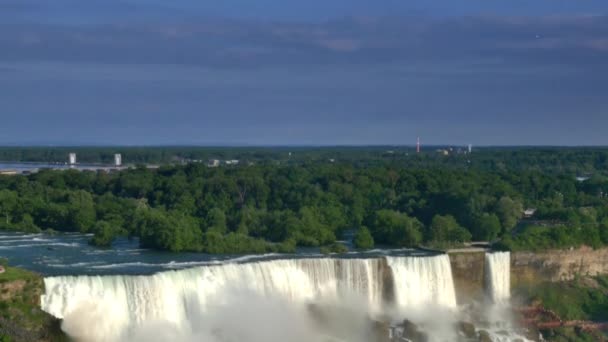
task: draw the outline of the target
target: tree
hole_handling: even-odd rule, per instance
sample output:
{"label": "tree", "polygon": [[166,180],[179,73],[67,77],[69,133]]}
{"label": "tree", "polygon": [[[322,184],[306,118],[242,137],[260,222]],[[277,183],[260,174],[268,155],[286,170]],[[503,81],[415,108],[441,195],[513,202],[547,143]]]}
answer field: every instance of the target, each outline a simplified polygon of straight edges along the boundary
{"label": "tree", "polygon": [[372,236],[368,228],[364,226],[363,226],[359,228],[355,234],[354,239],[354,246],[359,249],[370,249],[374,247],[374,241]]}
{"label": "tree", "polygon": [[141,246],[174,252],[187,251],[201,251],[201,232],[198,223],[194,218],[186,216],[178,212],[169,212],[158,209],[140,209],[135,220],[137,229],[139,232]]}
{"label": "tree", "polygon": [[91,194],[83,190],[78,190],[78,191],[68,193],[68,218],[69,224],[73,229],[82,233],[86,233],[92,228],[95,223],[96,216],[95,205]]}
{"label": "tree", "polygon": [[10,225],[13,213],[17,206],[18,202],[18,196],[16,192],[4,189],[0,191],[0,213],[4,216],[4,220],[7,227]]}
{"label": "tree", "polygon": [[103,221],[98,221],[95,225],[93,229],[94,235],[89,242],[92,245],[100,247],[110,247],[115,237],[115,230],[109,222]]}
{"label": "tree", "polygon": [[501,231],[501,226],[500,221],[497,215],[488,213],[484,213],[476,219],[472,231],[473,239],[477,241],[491,241],[497,238]]}
{"label": "tree", "polygon": [[383,209],[375,212],[374,217],[370,225],[372,234],[375,241],[395,246],[404,247],[413,247],[420,243],[422,239],[422,235],[421,231],[423,226],[421,222],[403,213],[396,211]]}
{"label": "tree", "polygon": [[308,246],[316,246],[329,244],[335,242],[336,237],[333,231],[327,226],[322,223],[322,217],[318,210],[308,207],[302,207],[299,212],[299,223],[295,228],[299,245]]}
{"label": "tree", "polygon": [[446,216],[436,215],[433,219],[430,228],[429,240],[436,242],[463,242],[470,241],[472,235],[465,228],[461,227],[453,216],[448,215]]}
{"label": "tree", "polygon": [[513,199],[507,196],[502,196],[498,202],[496,210],[501,222],[502,227],[505,231],[509,231],[513,229],[521,217],[523,213],[523,206],[521,202]]}
{"label": "tree", "polygon": [[217,233],[221,235],[226,234],[227,232],[226,216],[223,210],[216,208],[212,208],[207,215],[207,231]]}

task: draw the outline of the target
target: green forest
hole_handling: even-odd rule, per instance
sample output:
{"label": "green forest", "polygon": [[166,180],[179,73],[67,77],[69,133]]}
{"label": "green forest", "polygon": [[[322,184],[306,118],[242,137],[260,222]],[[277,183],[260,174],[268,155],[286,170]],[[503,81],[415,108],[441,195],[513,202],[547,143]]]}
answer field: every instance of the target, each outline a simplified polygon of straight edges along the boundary
{"label": "green forest", "polygon": [[243,164],[254,163],[258,164],[305,165],[312,163],[326,163],[331,160],[358,166],[380,166],[390,163],[396,163],[403,167],[416,168],[440,168],[471,169],[495,172],[514,171],[541,171],[546,173],[583,175],[589,173],[606,173],[608,169],[608,148],[602,147],[473,147],[473,153],[469,155],[467,146],[423,146],[421,153],[417,154],[414,146],[366,146],[306,147],[302,146],[248,147],[216,147],[182,146],[136,147],[112,146],[108,147],[0,147],[0,161],[7,162],[57,163],[64,164],[68,161],[68,153],[77,153],[78,163],[91,164],[114,164],[114,153],[120,153],[124,163],[128,165],[145,164],[181,164],[193,162],[206,162],[211,159],[226,160],[238,160]]}
{"label": "green forest", "polygon": [[[490,241],[503,250],[538,250],[550,248],[568,248],[583,245],[598,247],[608,243],[608,179],[599,171],[586,181],[576,180],[575,173],[555,170],[552,163],[548,170],[531,167],[527,170],[445,167],[440,162],[422,165],[378,160],[373,163],[338,162],[260,163],[226,167],[210,168],[201,163],[171,164],[152,169],[141,166],[118,172],[64,171],[45,170],[29,175],[0,176],[0,229],[33,232],[44,231],[92,233],[91,244],[108,247],[117,236],[137,237],[143,247],[176,252],[241,253],[294,252],[297,247],[322,247],[324,251],[344,251],[344,246],[337,242],[352,234],[356,248],[367,249],[375,247],[456,246],[469,241]],[[526,208],[537,209],[533,217],[523,218]],[[501,162],[509,165],[509,158]]]}

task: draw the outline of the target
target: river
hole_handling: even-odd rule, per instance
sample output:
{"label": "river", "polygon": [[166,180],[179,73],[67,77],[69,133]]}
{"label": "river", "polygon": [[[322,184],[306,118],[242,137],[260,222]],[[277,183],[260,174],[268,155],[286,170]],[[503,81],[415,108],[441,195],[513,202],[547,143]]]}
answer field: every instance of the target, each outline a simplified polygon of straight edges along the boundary
{"label": "river", "polygon": [[[72,233],[61,233],[53,235],[43,234],[31,234],[0,232],[0,257],[8,258],[12,266],[20,267],[34,271],[46,276],[77,275],[148,275],[163,271],[229,263],[239,263],[278,259],[301,258],[319,258],[326,257],[319,253],[317,249],[300,249],[296,255],[267,254],[263,255],[213,255],[201,253],[172,253],[140,248],[137,239],[118,238],[113,244],[111,248],[104,249],[95,247],[88,244],[91,235]],[[390,255],[397,256],[418,256],[431,255],[427,252],[409,249],[377,249],[366,252],[354,252],[346,254],[342,258],[367,258]]]}

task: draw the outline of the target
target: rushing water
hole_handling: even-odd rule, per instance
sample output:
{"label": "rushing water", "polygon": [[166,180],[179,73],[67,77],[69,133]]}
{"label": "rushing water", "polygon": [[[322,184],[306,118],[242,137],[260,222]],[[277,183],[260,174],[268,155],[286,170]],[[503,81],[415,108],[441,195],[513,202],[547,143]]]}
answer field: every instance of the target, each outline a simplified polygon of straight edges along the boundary
{"label": "rushing water", "polygon": [[391,269],[394,278],[396,303],[398,307],[405,308],[417,307],[430,304],[451,308],[456,308],[457,304],[449,257],[446,254],[432,258],[406,257],[387,257],[388,264]]}
{"label": "rushing water", "polygon": [[505,304],[509,303],[510,297],[510,252],[496,252],[494,253],[486,253],[485,260],[486,287],[490,296],[494,303],[499,304]]}
{"label": "rushing water", "polygon": [[[87,243],[91,236],[80,234],[59,234],[55,235],[35,234],[24,234],[0,232],[0,257],[8,258],[13,266],[21,267],[38,272],[46,276],[75,275],[148,275],[168,270],[182,269],[200,266],[225,264],[230,262],[235,263],[273,259],[322,257],[318,250],[310,249],[301,250],[297,255],[212,255],[200,253],[176,253],[162,252],[140,248],[136,239],[130,240],[123,238],[118,239],[110,249],[102,249],[91,246]],[[345,258],[365,258],[389,255],[423,256],[429,253],[412,250],[375,250],[364,253],[348,253]]]}
{"label": "rushing water", "polygon": [[[388,296],[386,292],[393,293],[397,299],[394,304],[400,309],[414,309],[427,306],[455,309],[456,303],[448,256],[441,255],[426,257],[389,257],[388,262],[383,258],[359,259],[330,259],[326,258],[278,260],[201,267],[185,270],[164,272],[150,276],[78,276],[49,277],[45,279],[46,294],[42,298],[42,309],[69,322],[91,313],[100,313],[89,319],[103,322],[97,330],[95,340],[102,336],[111,340],[126,336],[135,331],[145,322],[165,322],[183,331],[196,324],[192,319],[199,316],[195,312],[206,314],[214,312],[219,297],[223,303],[247,293],[264,298],[276,298],[293,304],[320,303],[324,305],[342,306],[345,302],[369,313],[379,312]],[[391,284],[385,284],[385,279],[391,279]]]}
{"label": "rushing water", "polygon": [[[295,255],[229,256],[163,253],[138,248],[137,241],[120,240],[110,249],[97,249],[86,244],[90,236],[75,234],[50,236],[1,233],[0,238],[0,256],[9,258],[13,265],[35,270],[45,275],[45,293],[41,299],[42,309],[63,320],[62,328],[79,341],[193,341],[226,342],[245,340],[252,342],[304,341],[370,341],[369,317],[387,317],[400,322],[405,316],[431,331],[431,341],[450,341],[457,338],[452,325],[462,314],[457,304],[449,257],[410,250],[378,250],[366,253],[352,253],[339,258],[323,257],[311,249]],[[493,253],[486,256],[487,291],[495,303],[507,303],[509,299],[509,253]],[[512,330],[501,312],[490,319],[498,323],[487,327],[490,332]],[[313,316],[310,306],[341,308],[337,313],[316,310]],[[319,315],[331,331],[320,330],[318,322],[313,324],[311,320]],[[492,335],[495,341],[510,341],[514,339],[501,333]]]}

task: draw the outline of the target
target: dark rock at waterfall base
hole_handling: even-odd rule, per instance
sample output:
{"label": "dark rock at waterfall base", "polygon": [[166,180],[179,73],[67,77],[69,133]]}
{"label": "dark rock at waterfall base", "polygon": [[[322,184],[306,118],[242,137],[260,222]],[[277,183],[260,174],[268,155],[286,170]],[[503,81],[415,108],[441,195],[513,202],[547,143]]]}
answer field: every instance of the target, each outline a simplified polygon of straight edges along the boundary
{"label": "dark rock at waterfall base", "polygon": [[478,335],[478,341],[481,342],[493,342],[490,335],[487,331],[481,330]]}
{"label": "dark rock at waterfall base", "polygon": [[476,331],[475,327],[472,323],[464,322],[458,322],[456,327],[458,332],[461,333],[464,337],[469,338],[475,338],[476,336]]}
{"label": "dark rock at waterfall base", "polygon": [[418,326],[414,323],[406,319],[402,322],[401,327],[404,329],[403,332],[404,337],[412,336],[416,334],[417,331],[418,333]]}
{"label": "dark rock at waterfall base", "polygon": [[426,342],[429,340],[428,335],[424,332],[420,331],[419,327],[414,323],[406,319],[400,326],[402,329],[402,333],[400,337],[404,338],[413,342]]}
{"label": "dark rock at waterfall base", "polygon": [[391,330],[390,324],[386,321],[372,321],[372,329],[373,341],[378,342],[391,342],[390,332]]}

